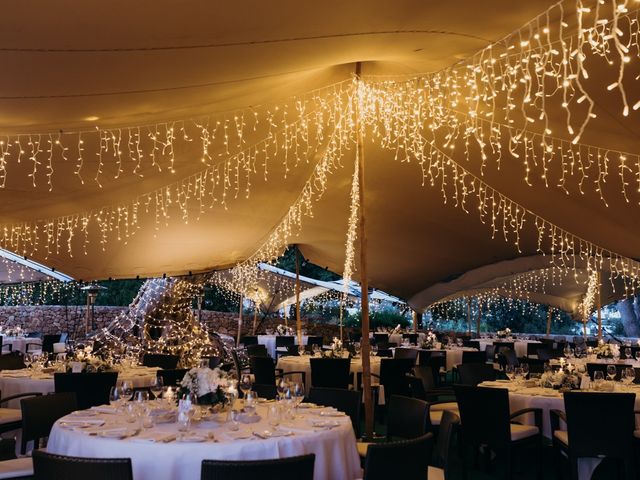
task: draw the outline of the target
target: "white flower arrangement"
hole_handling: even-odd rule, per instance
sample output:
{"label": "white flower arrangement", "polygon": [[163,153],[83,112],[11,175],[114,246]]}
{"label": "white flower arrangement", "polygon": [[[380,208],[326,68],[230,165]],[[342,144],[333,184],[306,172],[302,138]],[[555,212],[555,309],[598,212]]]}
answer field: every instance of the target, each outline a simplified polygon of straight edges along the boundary
{"label": "white flower arrangement", "polygon": [[502,330],[498,330],[496,333],[498,337],[502,338],[506,338],[510,336],[512,332],[510,328],[506,328]]}
{"label": "white flower arrangement", "polygon": [[552,371],[546,372],[541,375],[540,382],[540,386],[547,388],[579,389],[580,385],[580,377],[577,375],[571,372],[561,369],[554,372]]}
{"label": "white flower arrangement", "polygon": [[280,336],[290,336],[294,334],[292,328],[287,326],[283,324],[280,324],[276,326],[276,334]]}
{"label": "white flower arrangement", "polygon": [[423,348],[430,349],[434,347],[437,342],[437,337],[433,331],[429,330],[426,334],[422,345]]}
{"label": "white flower arrangement", "polygon": [[619,345],[615,344],[608,344],[600,341],[597,347],[593,348],[593,354],[595,354],[599,357],[604,358],[612,358],[620,356],[620,349]]}
{"label": "white flower arrangement", "polygon": [[222,389],[228,386],[229,381],[226,373],[218,368],[213,369],[207,368],[191,368],[185,375],[180,383],[182,394],[187,393],[192,393],[199,397],[203,397],[211,393],[213,397],[218,397]]}
{"label": "white flower arrangement", "polygon": [[343,346],[343,344],[341,340],[337,337],[333,337],[332,342],[332,344],[330,346],[331,350],[338,352],[342,350]]}

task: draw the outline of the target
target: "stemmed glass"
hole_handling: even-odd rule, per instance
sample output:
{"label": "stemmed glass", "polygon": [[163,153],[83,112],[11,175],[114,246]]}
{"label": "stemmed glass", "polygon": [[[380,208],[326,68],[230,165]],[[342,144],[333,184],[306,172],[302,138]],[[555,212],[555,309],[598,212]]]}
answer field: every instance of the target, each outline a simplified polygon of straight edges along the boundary
{"label": "stemmed glass", "polygon": [[304,384],[300,382],[296,382],[293,386],[292,392],[296,408],[300,405],[304,399],[305,395]]}
{"label": "stemmed glass", "polygon": [[135,402],[139,404],[143,404],[149,401],[149,392],[145,390],[137,390],[135,393],[134,398]]}
{"label": "stemmed glass", "polygon": [[515,378],[515,374],[513,365],[505,365],[505,373],[509,380],[513,380]]}
{"label": "stemmed glass", "polygon": [[357,356],[360,356],[361,350],[361,346],[360,342],[354,342],[354,344],[353,344],[355,352]]}
{"label": "stemmed glass", "polygon": [[632,352],[631,348],[627,347],[624,351],[625,355],[625,359],[631,359],[632,357]]}
{"label": "stemmed glass", "polygon": [[609,381],[613,381],[615,379],[616,373],[616,366],[614,365],[607,365],[606,372],[607,372],[607,376]]}
{"label": "stemmed glass", "polygon": [[160,399],[161,396],[163,392],[163,381],[161,376],[156,376],[155,381],[150,385],[150,389],[156,400]]}
{"label": "stemmed glass", "polygon": [[524,380],[526,380],[529,374],[529,367],[528,363],[522,363],[521,365],[522,375]]}
{"label": "stemmed glass", "polygon": [[252,384],[250,375],[246,374],[245,374],[243,375],[242,375],[239,383],[238,386],[242,393],[244,398],[251,389],[252,388]]}
{"label": "stemmed glass", "polygon": [[636,361],[640,361],[640,350],[637,350],[635,354],[635,357]]}
{"label": "stemmed glass", "polygon": [[31,368],[30,367],[33,362],[33,357],[31,353],[29,352],[27,352],[24,354],[23,361],[27,368]]}
{"label": "stemmed glass", "polygon": [[599,370],[594,372],[593,379],[594,385],[596,389],[597,390],[604,381],[604,372],[603,372]]}
{"label": "stemmed glass", "polygon": [[277,389],[278,399],[280,400],[284,400],[286,392],[289,390],[289,384],[284,378],[280,379],[280,380],[277,385]]}
{"label": "stemmed glass", "polygon": [[123,397],[121,387],[113,386],[110,390],[109,401],[110,405],[116,407],[118,410],[122,404],[125,400]]}
{"label": "stemmed glass", "polygon": [[378,348],[377,344],[372,344],[370,349],[371,351],[371,355],[376,356],[378,352]]}
{"label": "stemmed glass", "polygon": [[133,392],[131,384],[129,381],[123,381],[121,385],[122,393],[123,398],[130,400],[132,396],[132,392]]}

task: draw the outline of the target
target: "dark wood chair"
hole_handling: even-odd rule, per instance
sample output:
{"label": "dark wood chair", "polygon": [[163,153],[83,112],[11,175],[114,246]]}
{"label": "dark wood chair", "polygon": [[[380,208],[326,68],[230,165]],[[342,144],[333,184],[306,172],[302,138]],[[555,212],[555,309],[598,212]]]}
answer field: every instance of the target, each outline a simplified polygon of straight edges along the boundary
{"label": "dark wood chair", "polygon": [[[542,409],[529,408],[510,413],[508,389],[478,387],[463,385],[454,385],[461,421],[460,443],[464,460],[468,451],[478,452],[482,445],[496,453],[496,457],[504,459],[506,478],[513,478],[514,461],[516,449],[533,448],[536,455],[532,458],[536,465],[538,478],[541,474],[542,422]],[[524,425],[513,422],[517,418],[527,413],[533,413],[535,425]],[[464,475],[466,479],[467,463],[463,461]]]}
{"label": "dark wood chair", "polygon": [[411,374],[414,363],[412,359],[392,359],[382,358],[380,365],[380,375],[372,374],[372,377],[377,378],[380,384],[384,386],[385,404],[388,404],[390,397],[394,395],[410,396],[410,386],[407,374]]}
{"label": "dark wood chair", "polygon": [[315,457],[314,453],[307,455],[271,460],[243,461],[207,460],[202,460],[201,480],[256,480],[257,478],[274,479],[278,478],[302,480],[313,480]]}
{"label": "dark wood chair", "polygon": [[475,386],[484,381],[492,381],[496,380],[496,371],[492,365],[488,364],[469,363],[460,365],[457,369],[459,378],[459,383],[463,385]]}
{"label": "dark wood chair", "polygon": [[306,372],[302,371],[294,371],[288,372],[276,371],[274,360],[269,357],[251,357],[250,360],[251,371],[254,376],[254,382],[263,385],[275,385],[278,378],[294,375],[300,375],[302,379],[302,383],[306,383]]}
{"label": "dark wood chair", "polygon": [[176,369],[179,361],[180,357],[176,355],[160,354],[152,354],[148,353],[143,355],[142,364],[147,367],[155,367],[165,369]]}
{"label": "dark wood chair", "polygon": [[[12,408],[0,407],[0,434],[15,430],[20,429],[22,425],[22,414],[20,409],[16,408]],[[5,397],[7,398],[0,398],[0,406],[14,400],[38,396],[43,394],[39,392],[28,392]]]}
{"label": "dark wood chair", "polygon": [[115,386],[117,382],[118,372],[101,372],[99,373],[55,373],[54,377],[55,393],[62,393],[71,392],[75,393],[78,409],[87,409],[94,406],[109,404],[109,396],[111,388]]}
{"label": "dark wood chair", "polygon": [[267,349],[265,345],[259,344],[254,344],[246,346],[246,348],[247,354],[251,357],[256,356],[269,357],[269,354]]}
{"label": "dark wood chair", "polygon": [[22,425],[21,450],[21,454],[26,454],[27,443],[34,440],[34,450],[39,447],[41,439],[49,436],[53,424],[60,418],[78,409],[76,399],[75,393],[69,392],[31,397],[21,400]]}
{"label": "dark wood chair", "polygon": [[360,427],[360,416],[362,400],[362,392],[353,390],[334,388],[324,388],[312,387],[309,394],[309,401],[315,404],[334,408],[348,415],[351,419],[356,437],[359,437]]}
{"label": "dark wood chair", "polygon": [[[565,411],[554,410],[550,412],[553,435],[553,444],[557,471],[560,471],[562,461],[566,458],[570,465],[572,480],[578,480],[578,459],[585,457],[604,457],[618,462],[624,469],[624,475],[619,474],[618,478],[630,480],[636,478],[636,471],[634,447],[634,432],[635,418],[634,413],[635,393],[566,392],[564,396]],[[560,430],[560,420],[565,421],[567,431]]]}
{"label": "dark wood chair", "polygon": [[258,343],[258,336],[246,335],[241,337],[240,342],[240,343],[244,345],[245,348],[251,345],[257,345]]}
{"label": "dark wood chair", "polygon": [[451,449],[453,433],[460,423],[460,419],[457,414],[446,409],[443,413],[438,431],[438,435],[434,455],[434,465],[429,467],[428,479],[434,480],[438,479],[449,480],[451,477],[449,469],[450,465],[449,460]]}
{"label": "dark wood chair", "polygon": [[307,346],[311,346],[316,345],[320,347],[321,349],[323,346],[323,337],[321,336],[308,336],[307,341]]}
{"label": "dark wood chair", "polygon": [[277,398],[277,386],[273,384],[266,385],[254,383],[252,385],[252,389],[259,397],[264,398],[269,400],[273,400]]}
{"label": "dark wood chair", "polygon": [[162,386],[168,386],[175,387],[181,382],[188,370],[186,369],[172,369],[168,370],[162,369],[157,370],[157,377],[160,377],[162,380]]}
{"label": "dark wood chair", "polygon": [[57,455],[41,451],[33,451],[34,480],[59,480],[80,479],[85,478],[93,480],[133,480],[131,458],[86,458]]}
{"label": "dark wood chair", "polygon": [[414,365],[417,361],[419,350],[414,348],[404,348],[400,347],[395,349],[394,358],[401,359],[405,358],[414,360]]}
{"label": "dark wood chair", "polygon": [[18,351],[7,354],[0,355],[0,370],[15,370],[27,368],[24,362],[24,357],[22,353]]}
{"label": "dark wood chair", "polygon": [[416,333],[403,333],[402,336],[403,340],[405,339],[409,339],[409,343],[413,345],[417,345],[419,335]]}
{"label": "dark wood chair", "polygon": [[345,358],[310,358],[311,380],[311,386],[325,388],[330,388],[347,389],[352,380],[350,372],[351,359]]}

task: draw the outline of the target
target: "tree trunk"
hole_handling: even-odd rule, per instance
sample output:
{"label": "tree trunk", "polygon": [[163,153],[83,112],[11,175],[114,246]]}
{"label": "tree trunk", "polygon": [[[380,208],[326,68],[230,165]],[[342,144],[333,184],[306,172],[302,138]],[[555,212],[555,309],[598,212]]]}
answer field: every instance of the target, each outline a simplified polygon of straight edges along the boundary
{"label": "tree trunk", "polygon": [[635,299],[625,299],[617,302],[616,307],[621,316],[625,336],[632,337],[636,337],[640,336],[640,324],[638,312],[639,312],[640,308],[638,297],[633,298]]}

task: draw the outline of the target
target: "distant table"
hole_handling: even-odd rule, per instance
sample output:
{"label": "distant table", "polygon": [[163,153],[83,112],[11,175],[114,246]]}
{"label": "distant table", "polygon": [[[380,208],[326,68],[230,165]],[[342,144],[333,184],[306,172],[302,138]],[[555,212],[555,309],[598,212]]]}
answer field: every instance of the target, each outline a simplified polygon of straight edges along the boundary
{"label": "distant table", "polygon": [[[276,339],[279,335],[258,335],[258,343],[264,345],[267,349],[268,354],[273,358],[275,358],[276,346]],[[303,345],[306,345],[308,340],[308,336],[302,335]],[[298,339],[297,335],[293,335],[294,339],[294,344],[297,345],[298,343]]]}
{"label": "distant table", "polygon": [[495,342],[501,342],[514,343],[514,347],[516,355],[519,358],[527,356],[527,344],[532,343],[540,344],[541,342],[534,340],[527,340],[507,339],[509,338],[501,339],[498,338],[494,339],[490,339],[482,338],[478,339],[481,351],[485,351],[487,345],[491,345]]}
{"label": "distant table", "polygon": [[5,345],[9,344],[12,345],[12,351],[18,351],[24,353],[26,352],[26,344],[42,344],[42,340],[37,337],[2,337],[2,344]]}

